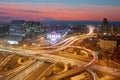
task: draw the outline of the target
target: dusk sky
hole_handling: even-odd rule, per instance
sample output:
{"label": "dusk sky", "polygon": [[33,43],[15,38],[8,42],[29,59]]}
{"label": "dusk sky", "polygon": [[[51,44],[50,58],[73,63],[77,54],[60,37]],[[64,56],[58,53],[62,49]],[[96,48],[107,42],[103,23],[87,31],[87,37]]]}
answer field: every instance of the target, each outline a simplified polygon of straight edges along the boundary
{"label": "dusk sky", "polygon": [[85,20],[100,21],[104,18],[108,18],[109,21],[120,21],[120,0],[0,0],[0,22],[10,22],[12,20],[33,20],[37,21],[46,20],[71,20],[76,21],[80,20],[81,21]]}

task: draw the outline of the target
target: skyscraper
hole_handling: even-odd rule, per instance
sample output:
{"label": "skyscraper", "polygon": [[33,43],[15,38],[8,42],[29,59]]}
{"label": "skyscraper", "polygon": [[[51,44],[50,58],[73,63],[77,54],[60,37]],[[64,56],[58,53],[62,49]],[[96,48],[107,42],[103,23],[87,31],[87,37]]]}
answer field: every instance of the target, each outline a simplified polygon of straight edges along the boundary
{"label": "skyscraper", "polygon": [[108,35],[110,33],[110,29],[107,18],[104,18],[102,23],[101,26],[101,33],[104,35]]}
{"label": "skyscraper", "polygon": [[7,44],[21,44],[25,39],[29,38],[29,39],[39,35],[41,34],[41,36],[43,32],[44,33],[46,28],[42,26],[40,22],[27,21],[21,20],[13,20],[11,23],[9,31],[9,36],[7,38],[7,42],[6,40]]}
{"label": "skyscraper", "polygon": [[13,20],[11,23],[9,31],[9,35],[15,36],[13,35],[17,36],[21,36],[24,37],[25,36],[25,32],[23,31],[24,27],[24,25],[25,21],[21,20]]}

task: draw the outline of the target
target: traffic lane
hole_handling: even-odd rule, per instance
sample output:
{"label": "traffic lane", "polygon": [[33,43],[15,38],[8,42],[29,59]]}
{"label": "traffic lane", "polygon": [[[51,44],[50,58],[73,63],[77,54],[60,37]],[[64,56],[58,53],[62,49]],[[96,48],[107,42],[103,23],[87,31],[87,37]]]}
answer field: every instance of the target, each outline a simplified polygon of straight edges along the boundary
{"label": "traffic lane", "polygon": [[34,80],[46,70],[51,64],[45,63],[45,62],[41,64],[38,69],[37,69],[28,75],[24,78],[22,79],[25,80]]}
{"label": "traffic lane", "polygon": [[3,80],[9,80],[13,77],[19,73],[23,71],[30,66],[35,63],[35,61],[31,61],[26,64],[24,64],[20,66],[15,69],[5,72],[1,73],[0,75],[2,75],[4,79],[0,79]]}

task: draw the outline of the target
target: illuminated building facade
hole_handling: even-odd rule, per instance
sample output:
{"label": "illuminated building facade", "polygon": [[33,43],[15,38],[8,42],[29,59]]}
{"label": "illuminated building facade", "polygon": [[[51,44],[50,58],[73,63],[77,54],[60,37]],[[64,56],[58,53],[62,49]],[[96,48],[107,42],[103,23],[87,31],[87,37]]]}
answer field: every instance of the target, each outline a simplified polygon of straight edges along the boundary
{"label": "illuminated building facade", "polygon": [[14,20],[16,21],[12,21],[11,26],[10,24],[9,35],[15,36],[13,35],[17,36],[21,36],[25,37],[25,35],[24,26],[23,26],[25,21],[24,21]]}
{"label": "illuminated building facade", "polygon": [[17,44],[20,44],[23,40],[27,38],[31,38],[44,33],[45,32],[45,28],[40,24],[40,22],[27,21],[19,20],[14,20],[13,22],[12,20],[9,31],[9,36],[7,38],[7,42],[6,40],[7,44],[15,44],[13,43]]}
{"label": "illuminated building facade", "polygon": [[71,30],[69,29],[64,29],[62,30],[57,30],[47,33],[46,36],[47,40],[51,42],[49,43],[55,43],[66,37],[66,35],[68,35],[70,31],[71,33]]}
{"label": "illuminated building facade", "polygon": [[56,41],[60,40],[62,35],[60,33],[56,33],[55,31],[52,32],[47,34],[47,39],[52,41]]}
{"label": "illuminated building facade", "polygon": [[110,50],[111,49],[115,49],[117,46],[117,41],[115,40],[110,40],[100,39],[100,48]]}
{"label": "illuminated building facade", "polygon": [[102,23],[101,26],[101,31],[102,35],[108,35],[110,33],[110,29],[107,18],[104,18]]}

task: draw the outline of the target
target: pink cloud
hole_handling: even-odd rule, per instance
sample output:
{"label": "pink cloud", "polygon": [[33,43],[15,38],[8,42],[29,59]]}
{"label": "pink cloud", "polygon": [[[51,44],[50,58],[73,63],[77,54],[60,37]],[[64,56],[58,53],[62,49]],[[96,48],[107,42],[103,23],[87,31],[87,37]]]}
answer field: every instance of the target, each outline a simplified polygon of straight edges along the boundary
{"label": "pink cloud", "polygon": [[[53,4],[48,4],[47,6],[42,4],[43,5],[38,5],[34,6],[26,3],[20,3],[20,4],[18,3],[14,5],[14,3],[3,3],[0,7],[0,12],[3,13],[8,13],[6,14],[0,14],[0,17],[5,16],[11,16],[18,19],[33,20],[43,20],[49,18],[57,20],[96,20],[100,21],[105,17],[109,19],[109,21],[120,21],[120,15],[119,17],[120,11],[120,7],[114,6],[105,6],[89,5],[82,5],[72,6],[64,5],[60,6],[60,3],[58,7],[57,4],[51,5]],[[12,18],[8,20],[5,21],[10,21]],[[6,5],[10,5],[11,6],[6,6]]]}

